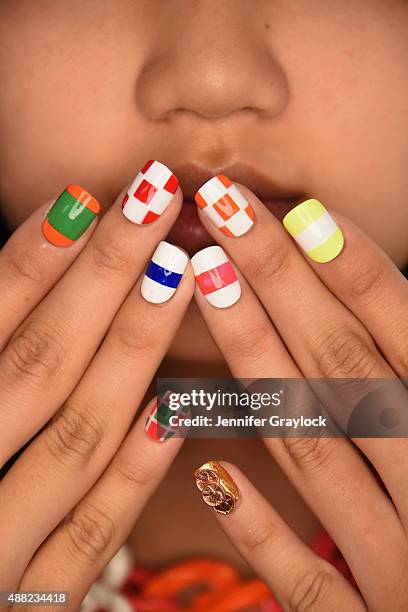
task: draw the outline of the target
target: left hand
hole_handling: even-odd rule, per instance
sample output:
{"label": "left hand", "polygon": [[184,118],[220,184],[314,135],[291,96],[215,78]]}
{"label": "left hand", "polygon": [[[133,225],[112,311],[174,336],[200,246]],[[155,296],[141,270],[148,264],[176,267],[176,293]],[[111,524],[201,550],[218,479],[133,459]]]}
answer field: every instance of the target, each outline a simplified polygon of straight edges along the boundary
{"label": "left hand", "polygon": [[[408,376],[408,282],[384,253],[348,220],[335,214],[345,240],[338,234],[330,249],[318,247],[335,227],[327,219],[320,228],[323,234],[303,232],[303,243],[312,255],[325,262],[316,262],[302,253],[283,226],[249,190],[239,184],[240,191],[253,209],[254,223],[248,232],[238,237],[223,234],[209,220],[204,209],[199,212],[202,224],[233,260],[242,291],[240,298],[226,310],[213,306],[197,287],[196,299],[209,329],[235,377],[242,378],[403,378]],[[350,441],[346,438],[288,438],[265,438],[265,444],[338,546],[349,565],[360,591],[355,591],[336,570],[305,547],[270,506],[236,468],[232,470],[242,494],[242,501],[230,516],[217,515],[222,526],[246,559],[271,588],[286,610],[311,609],[315,612],[341,609],[378,611],[388,609],[391,601],[393,611],[406,610],[408,605],[408,584],[406,580],[408,565],[408,480],[408,438],[361,438]],[[211,279],[202,277],[202,286],[214,304],[229,292],[211,291],[210,284],[218,279],[216,270]],[[314,219],[303,210],[303,215],[295,219],[296,231],[305,230],[302,221]],[[192,260],[197,272],[212,267],[196,255]],[[382,488],[361,453],[365,455],[379,474],[387,491]]]}

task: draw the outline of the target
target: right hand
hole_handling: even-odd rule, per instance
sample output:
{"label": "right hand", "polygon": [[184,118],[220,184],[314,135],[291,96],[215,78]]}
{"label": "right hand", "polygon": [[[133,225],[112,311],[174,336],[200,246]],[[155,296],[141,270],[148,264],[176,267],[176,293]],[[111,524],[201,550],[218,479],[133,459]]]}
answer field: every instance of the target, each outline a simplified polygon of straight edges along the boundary
{"label": "right hand", "polygon": [[154,443],[144,432],[145,416],[128,432],[141,401],[178,328],[194,291],[194,278],[189,265],[171,301],[160,304],[150,304],[140,294],[140,277],[156,246],[168,233],[181,208],[182,195],[179,187],[165,213],[149,225],[138,225],[129,221],[121,211],[122,194],[97,225],[95,220],[80,238],[67,248],[53,246],[44,237],[40,228],[50,203],[37,210],[13,234],[0,253],[0,468],[35,435],[0,482],[0,591],[65,589],[71,592],[70,609],[76,609],[94,581],[127,537],[143,506],[168,468],[181,444],[181,439],[173,439],[163,444]]}

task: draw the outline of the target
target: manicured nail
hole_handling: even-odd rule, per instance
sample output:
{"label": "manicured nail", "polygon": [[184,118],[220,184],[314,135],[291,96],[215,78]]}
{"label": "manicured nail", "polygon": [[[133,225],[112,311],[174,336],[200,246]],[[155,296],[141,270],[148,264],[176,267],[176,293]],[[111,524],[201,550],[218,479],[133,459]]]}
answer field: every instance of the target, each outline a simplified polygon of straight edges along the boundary
{"label": "manicured nail", "polygon": [[317,262],[323,263],[331,261],[342,251],[344,244],[344,237],[342,232],[332,217],[321,203],[321,202],[315,199],[310,199],[298,205],[287,214],[282,221],[286,229],[311,259]]}
{"label": "manicured nail", "polygon": [[218,229],[224,234],[231,237],[237,237],[246,233],[254,225],[254,212],[251,206],[245,197],[235,184],[230,181],[225,175],[220,175],[210,179],[199,189],[195,196],[196,203],[203,212]]}
{"label": "manicured nail", "polygon": [[237,302],[241,295],[241,286],[234,270],[226,254],[222,248],[218,246],[210,246],[196,253],[191,260],[196,280],[201,292],[210,303],[212,305],[218,308],[224,308],[232,305]]}
{"label": "manicured nail", "polygon": [[175,246],[164,241],[159,243],[154,253],[145,273],[141,286],[141,294],[147,301],[156,304],[165,302],[171,298],[175,292],[181,280],[188,262],[188,258],[185,252]]}
{"label": "manicured nail", "polygon": [[152,223],[166,210],[177,190],[179,182],[176,176],[165,165],[158,161],[150,160],[138,174],[128,190],[122,203],[122,209],[125,216],[131,221],[139,225]]}
{"label": "manicured nail", "polygon": [[216,461],[210,460],[195,470],[194,475],[197,487],[201,492],[204,502],[211,507],[217,512],[223,514],[229,514],[235,507],[239,499],[240,495],[237,485],[227,471]]}
{"label": "manicured nail", "polygon": [[173,437],[178,428],[183,424],[184,417],[190,413],[189,408],[184,406],[180,406],[176,410],[171,408],[169,402],[169,396],[172,392],[168,391],[161,397],[157,398],[149,415],[146,421],[145,430],[148,436],[155,441],[163,442],[169,438]]}
{"label": "manicured nail", "polygon": [[49,242],[56,246],[67,247],[74,243],[86,230],[100,211],[100,206],[96,199],[88,192],[78,185],[69,185],[59,197],[49,211],[42,225],[42,230],[45,237]]}

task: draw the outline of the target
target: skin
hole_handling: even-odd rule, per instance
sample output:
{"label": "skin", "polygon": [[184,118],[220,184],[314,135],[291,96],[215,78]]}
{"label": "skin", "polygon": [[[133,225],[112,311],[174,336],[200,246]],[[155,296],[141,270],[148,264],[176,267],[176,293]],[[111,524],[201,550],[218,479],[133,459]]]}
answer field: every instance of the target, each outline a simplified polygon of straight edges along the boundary
{"label": "skin", "polygon": [[[234,161],[246,162],[289,191],[309,193],[360,227],[402,269],[408,262],[406,184],[408,115],[407,108],[408,5],[402,0],[316,0],[311,10],[309,0],[258,1],[255,13],[252,0],[189,1],[161,2],[156,0],[109,2],[74,0],[67,5],[63,2],[21,0],[17,3],[0,2],[0,72],[2,87],[0,102],[0,211],[12,229],[18,227],[38,206],[72,182],[83,184],[101,203],[105,212],[147,159],[158,158],[174,170],[190,160],[215,172]],[[304,540],[310,539],[316,523],[304,516],[305,507],[263,448],[254,441],[242,442],[206,441],[188,447],[188,460],[174,465],[160,492],[132,537],[140,562],[162,562],[195,549],[237,559],[211,523],[207,526],[204,510],[193,516],[206,525],[196,536],[196,520],[187,519],[198,503],[187,495],[181,518],[174,490],[178,478],[187,483],[192,466],[202,463],[210,453],[243,465],[252,482],[266,488],[261,475],[266,465],[276,486],[266,494]],[[223,375],[226,361],[210,338],[197,308],[192,304],[169,351],[163,372],[194,375]],[[143,535],[153,532],[162,513],[162,499],[174,499],[175,532],[146,552]],[[191,533],[188,549],[176,534]],[[205,548],[209,540],[219,547]],[[193,330],[196,342],[190,347]]]}
{"label": "skin", "polygon": [[[3,215],[14,228],[35,208],[70,182],[82,183],[106,208],[147,158],[156,157],[174,169],[189,160],[216,169],[236,159],[249,163],[290,190],[305,190],[350,218],[376,240],[400,267],[408,262],[406,187],[408,78],[406,74],[408,7],[404,0],[315,1],[311,10],[308,0],[258,2],[256,14],[251,0],[226,0],[216,3],[203,1],[167,3],[155,0],[110,2],[73,0],[68,9],[64,2],[22,0],[17,3],[1,2],[0,198]],[[203,327],[194,354],[185,342],[200,319],[192,311],[170,354],[176,358],[212,361],[217,355]],[[184,134],[194,134],[187,142]]]}
{"label": "skin", "polygon": [[[256,224],[242,237],[226,237],[200,213],[201,220],[233,260],[239,271],[242,294],[239,300],[229,308],[228,315],[211,306],[196,286],[196,299],[209,328],[236,378],[299,378],[340,380],[335,393],[311,383],[313,390],[337,423],[345,425],[344,416],[356,404],[350,400],[355,379],[360,380],[355,390],[358,399],[364,397],[362,381],[393,379],[392,403],[388,392],[387,401],[402,417],[408,405],[408,391],[398,380],[408,376],[408,282],[380,249],[345,218],[337,215],[346,242],[341,254],[327,263],[317,263],[301,255],[280,224],[251,192],[240,186],[255,213]],[[348,610],[383,610],[391,600],[394,610],[406,610],[408,594],[404,573],[408,566],[407,526],[408,498],[404,481],[405,467],[408,457],[408,441],[406,437],[351,438],[375,469],[383,482],[382,487],[348,438],[290,437],[264,437],[264,444],[338,545],[351,570],[361,592],[361,599],[339,573],[305,548],[270,505],[259,495],[236,467],[231,467],[242,489],[242,502],[231,515],[218,517],[221,525],[247,561],[268,584],[286,610],[307,609],[305,604],[313,602],[313,611],[335,610],[341,600]],[[302,392],[302,415],[313,414]],[[353,379],[352,385],[346,385],[344,379]],[[391,576],[386,567],[394,568]]]}

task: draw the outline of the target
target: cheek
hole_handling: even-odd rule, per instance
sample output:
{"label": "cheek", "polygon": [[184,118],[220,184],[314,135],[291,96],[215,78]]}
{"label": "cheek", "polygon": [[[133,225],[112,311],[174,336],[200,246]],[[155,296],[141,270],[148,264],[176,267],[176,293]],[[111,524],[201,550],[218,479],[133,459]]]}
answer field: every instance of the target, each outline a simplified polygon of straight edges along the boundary
{"label": "cheek", "polygon": [[[343,213],[359,226],[386,251],[393,260],[401,267],[408,263],[408,243],[407,238],[408,217],[406,169],[408,165],[408,139],[403,138],[404,132],[408,134],[408,120],[404,126],[394,120],[395,115],[379,103],[364,120],[364,112],[353,116],[350,112],[346,121],[350,121],[353,125],[345,125],[343,111],[332,120],[338,120],[338,129],[333,128],[333,122],[329,125],[320,125],[322,139],[326,144],[315,142],[313,185],[315,191],[330,207]],[[369,101],[373,98],[368,98],[365,108],[369,109]],[[326,134],[332,132],[332,138],[326,138]],[[353,114],[357,109],[353,106]]]}
{"label": "cheek", "polygon": [[[293,119],[291,128],[297,143],[301,143],[299,158],[309,191],[326,202],[328,206],[343,213],[360,226],[402,267],[408,260],[408,243],[406,236],[408,217],[406,169],[408,165],[408,115],[406,101],[408,97],[408,74],[406,70],[408,54],[408,41],[406,24],[398,34],[398,26],[389,32],[381,21],[371,32],[361,27],[358,34],[338,32],[331,40],[310,30],[303,32],[304,39],[297,43],[302,47],[302,65],[293,57],[287,56],[293,67],[292,74],[293,82],[297,88],[293,95]],[[307,39],[315,42],[306,44]]]}
{"label": "cheek", "polygon": [[119,16],[98,14],[98,28],[95,28],[91,2],[86,0],[87,9],[73,11],[77,18],[58,15],[39,21],[39,14],[32,15],[38,22],[30,26],[30,19],[24,20],[20,18],[4,37],[6,44],[0,48],[0,64],[2,68],[2,94],[0,98],[0,197],[8,222],[14,227],[46,199],[63,188],[68,181],[82,184],[103,202],[109,203],[117,195],[118,185],[123,185],[137,165],[139,149],[137,135],[142,132],[140,119],[135,112],[135,77],[138,71],[137,58],[143,57],[142,48],[146,41],[141,33],[131,37],[118,35],[127,15],[117,12]]}

